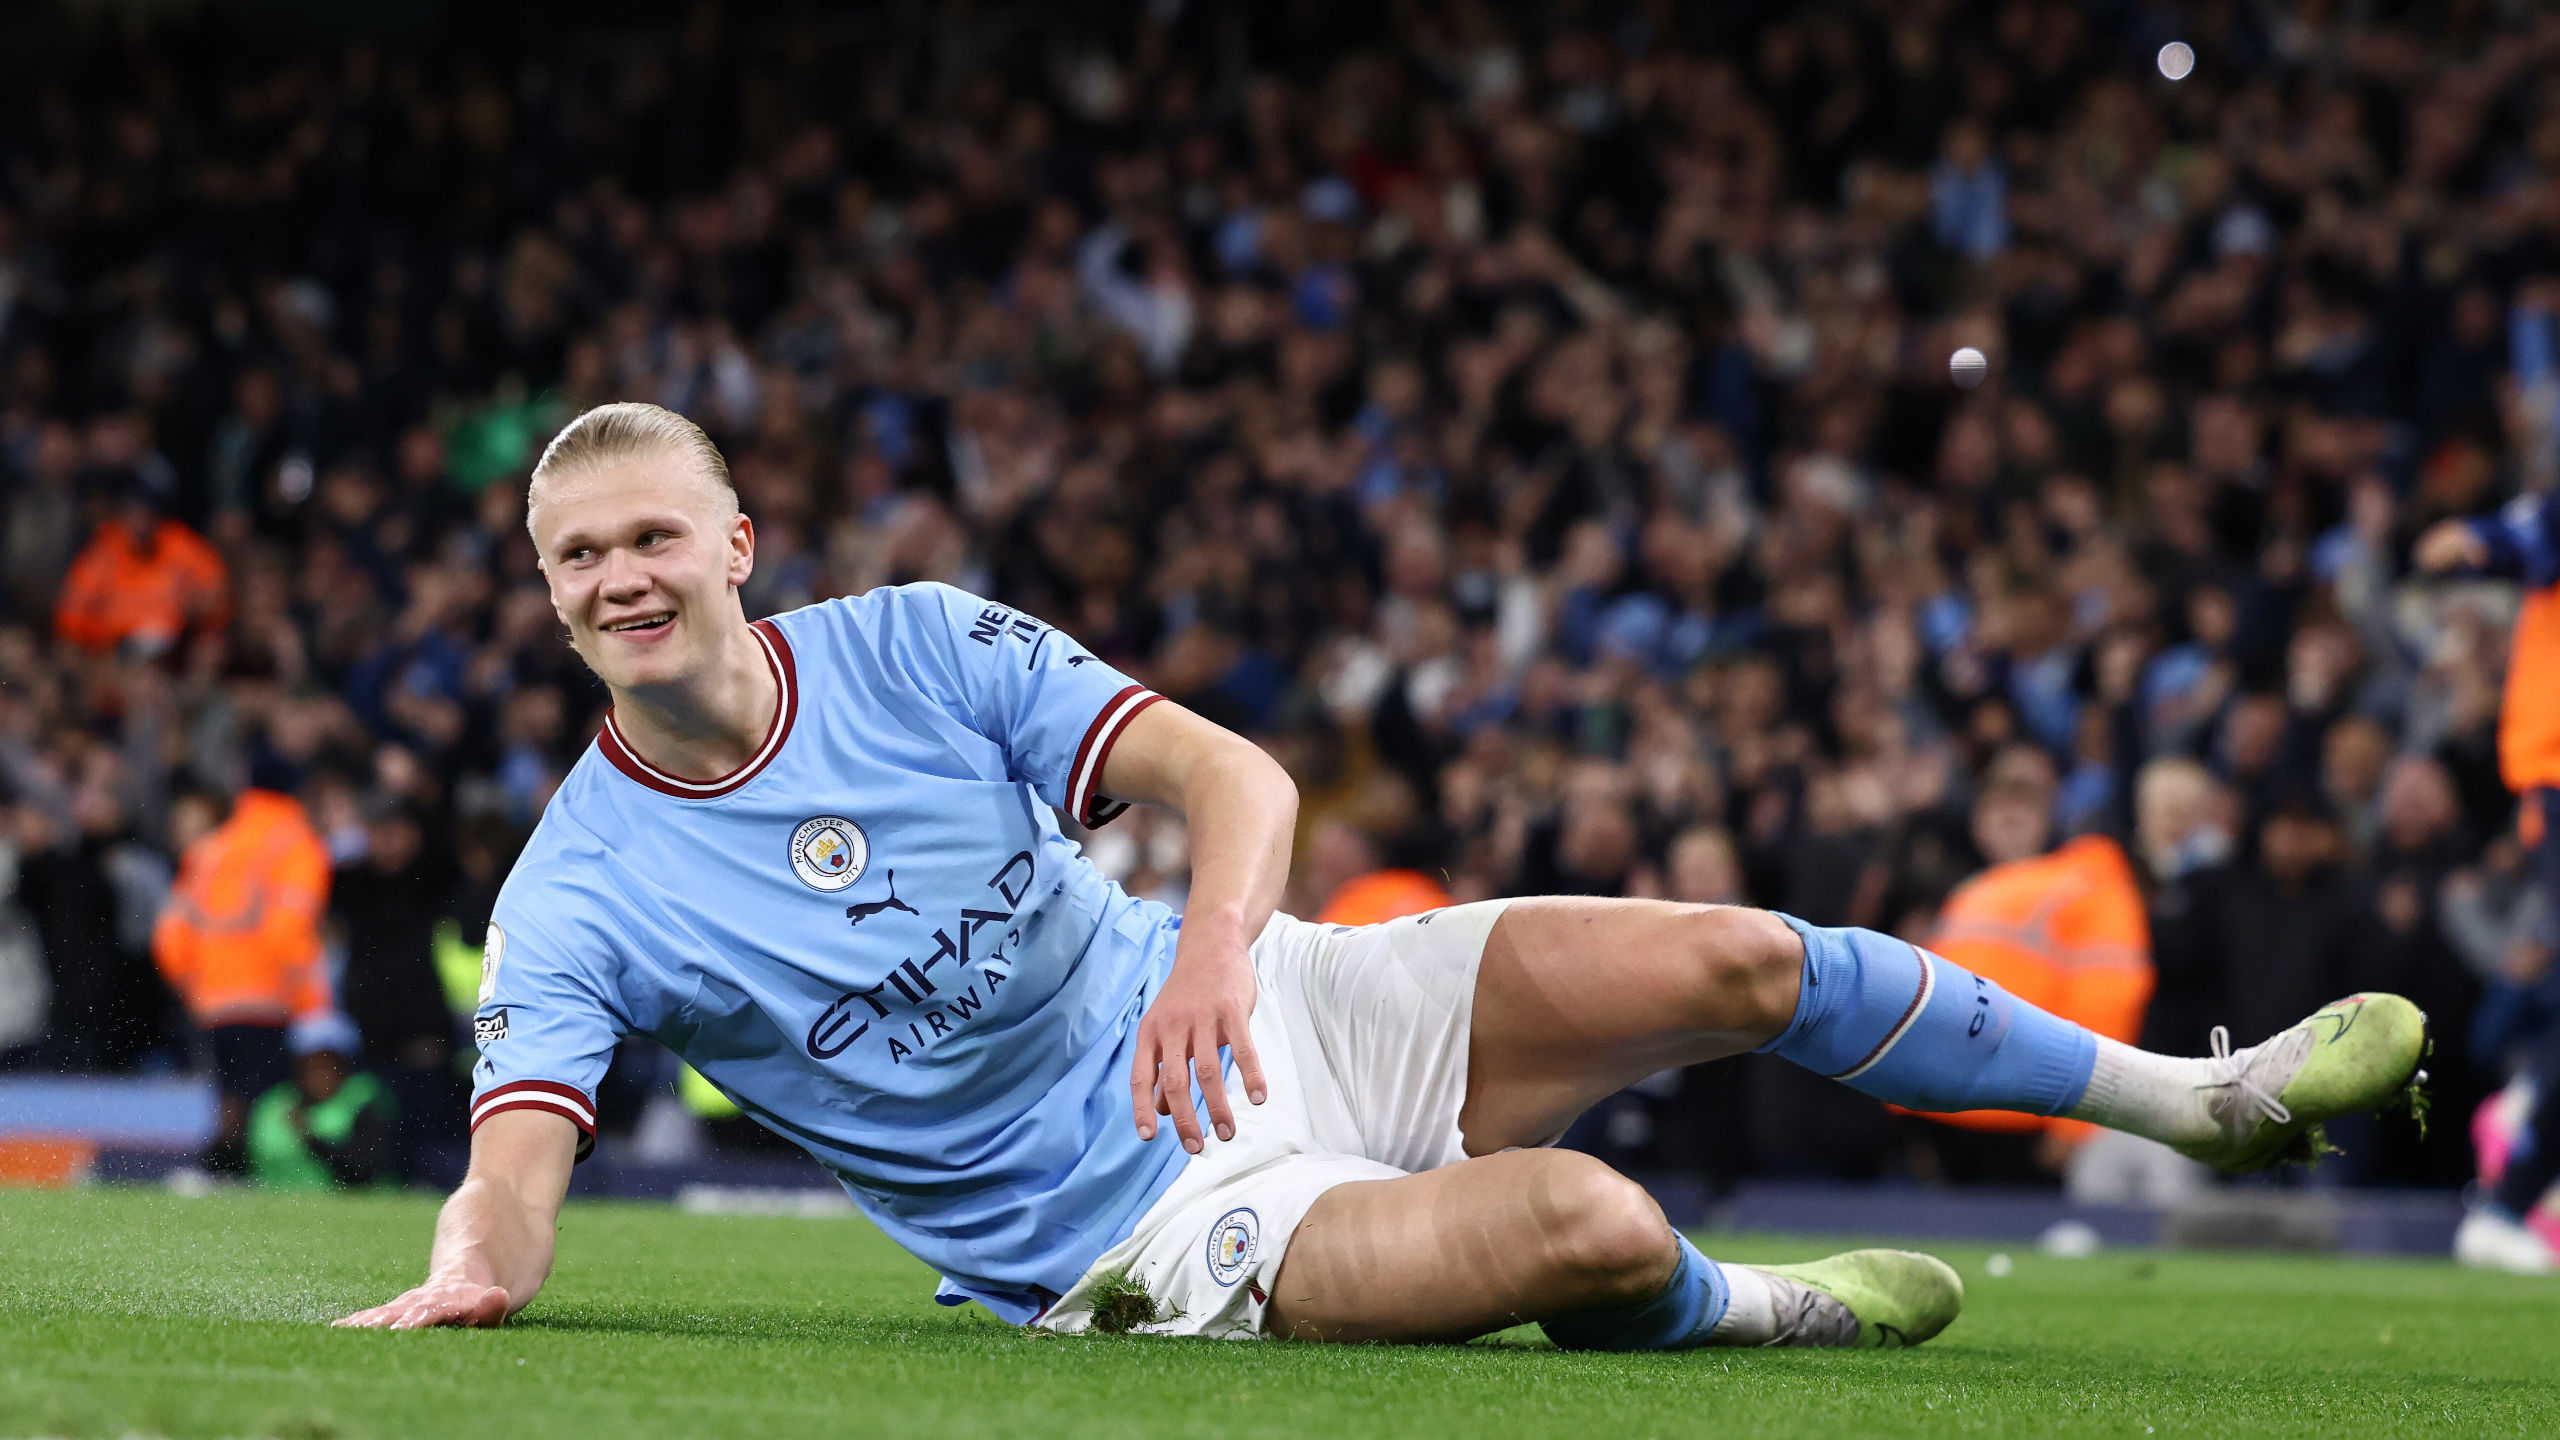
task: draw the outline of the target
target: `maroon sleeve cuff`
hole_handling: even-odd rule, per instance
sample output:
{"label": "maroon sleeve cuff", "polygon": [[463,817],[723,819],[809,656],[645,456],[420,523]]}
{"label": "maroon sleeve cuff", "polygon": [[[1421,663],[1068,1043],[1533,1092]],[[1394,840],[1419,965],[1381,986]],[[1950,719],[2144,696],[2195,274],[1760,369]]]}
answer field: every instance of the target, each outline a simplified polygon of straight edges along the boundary
{"label": "maroon sleeve cuff", "polygon": [[592,1101],[576,1087],[548,1080],[522,1080],[498,1085],[474,1099],[470,1110],[469,1129],[474,1133],[490,1116],[514,1109],[540,1110],[568,1117],[580,1131],[576,1159],[583,1161],[592,1153],[595,1139],[595,1109]]}
{"label": "maroon sleeve cuff", "polygon": [[1128,808],[1127,803],[1099,794],[1100,779],[1114,744],[1137,714],[1165,697],[1133,683],[1116,694],[1097,714],[1080,745],[1070,773],[1067,811],[1079,824],[1095,829],[1115,819]]}

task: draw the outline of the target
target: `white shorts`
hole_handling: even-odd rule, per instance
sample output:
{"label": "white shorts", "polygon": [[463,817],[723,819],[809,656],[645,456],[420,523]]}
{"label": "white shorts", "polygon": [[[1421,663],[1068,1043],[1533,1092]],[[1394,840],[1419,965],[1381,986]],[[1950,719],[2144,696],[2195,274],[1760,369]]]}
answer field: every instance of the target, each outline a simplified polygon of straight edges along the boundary
{"label": "white shorts", "polygon": [[1203,1149],[1121,1243],[1100,1257],[1078,1283],[1031,1323],[1064,1334],[1088,1329],[1096,1281],[1126,1272],[1173,1318],[1139,1328],[1150,1334],[1259,1338],[1269,1294],[1295,1228],[1319,1194],[1341,1183],[1394,1178],[1464,1160],[1458,1121],[1464,1100],[1475,981],[1486,940],[1507,899],[1451,907],[1362,927],[1319,924],[1276,914],[1250,948],[1260,992],[1250,1026],[1267,1081],[1267,1103],[1252,1107],[1229,1072],[1238,1132],[1233,1142],[1206,1134]]}

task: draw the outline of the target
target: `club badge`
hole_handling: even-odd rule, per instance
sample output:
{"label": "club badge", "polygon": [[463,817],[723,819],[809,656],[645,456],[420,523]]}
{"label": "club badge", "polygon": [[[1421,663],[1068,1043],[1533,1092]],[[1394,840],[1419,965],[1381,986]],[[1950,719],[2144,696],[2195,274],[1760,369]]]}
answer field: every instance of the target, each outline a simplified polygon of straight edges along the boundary
{"label": "club badge", "polygon": [[808,886],[822,892],[837,892],[854,884],[866,869],[870,851],[865,833],[853,820],[838,816],[820,816],[803,821],[792,834],[789,859],[795,874]]}
{"label": "club badge", "polygon": [[1239,1207],[1226,1213],[1212,1226],[1207,1243],[1206,1259],[1212,1276],[1221,1287],[1231,1287],[1248,1272],[1257,1256],[1259,1248],[1259,1221],[1256,1212],[1250,1208]]}

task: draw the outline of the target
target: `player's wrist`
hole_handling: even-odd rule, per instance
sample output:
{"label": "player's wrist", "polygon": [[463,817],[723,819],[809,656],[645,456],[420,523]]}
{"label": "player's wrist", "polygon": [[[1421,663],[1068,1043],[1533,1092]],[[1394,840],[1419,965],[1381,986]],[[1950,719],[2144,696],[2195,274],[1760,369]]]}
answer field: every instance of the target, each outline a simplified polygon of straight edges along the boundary
{"label": "player's wrist", "polygon": [[1247,946],[1253,937],[1249,932],[1243,906],[1187,907],[1182,918],[1181,955],[1197,954],[1205,947],[1224,953]]}

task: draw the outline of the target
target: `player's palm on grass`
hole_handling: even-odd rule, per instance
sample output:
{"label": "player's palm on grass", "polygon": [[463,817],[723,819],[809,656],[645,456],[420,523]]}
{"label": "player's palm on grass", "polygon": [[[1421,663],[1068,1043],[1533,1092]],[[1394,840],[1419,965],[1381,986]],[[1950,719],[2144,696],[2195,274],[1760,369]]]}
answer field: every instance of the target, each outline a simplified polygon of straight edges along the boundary
{"label": "player's palm on grass", "polygon": [[502,1324],[509,1312],[510,1298],[506,1289],[460,1278],[423,1283],[385,1304],[345,1316],[333,1323],[339,1327],[407,1329],[446,1326],[492,1328]]}

